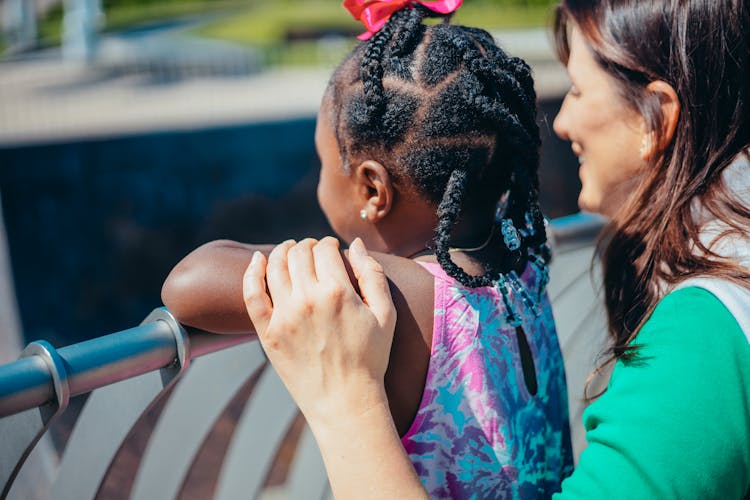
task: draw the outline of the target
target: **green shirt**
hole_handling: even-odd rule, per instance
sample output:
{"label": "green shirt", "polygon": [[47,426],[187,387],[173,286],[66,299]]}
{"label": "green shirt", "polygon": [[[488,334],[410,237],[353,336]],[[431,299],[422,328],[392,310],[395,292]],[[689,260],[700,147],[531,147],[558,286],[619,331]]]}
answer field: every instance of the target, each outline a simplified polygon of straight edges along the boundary
{"label": "green shirt", "polygon": [[735,499],[750,498],[750,344],[732,315],[716,297],[702,289],[690,287],[668,294],[659,304],[636,338],[635,343],[642,346],[637,359],[617,362],[606,392],[585,411],[583,417],[588,446],[572,476],[563,482],[563,492],[554,497],[558,500],[578,498],[614,500],[619,499]]}

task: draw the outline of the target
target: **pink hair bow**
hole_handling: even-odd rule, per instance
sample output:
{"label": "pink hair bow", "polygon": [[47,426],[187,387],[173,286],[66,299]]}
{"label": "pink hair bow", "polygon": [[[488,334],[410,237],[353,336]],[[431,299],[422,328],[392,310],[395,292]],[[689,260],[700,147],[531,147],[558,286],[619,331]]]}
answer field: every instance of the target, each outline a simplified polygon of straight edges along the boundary
{"label": "pink hair bow", "polygon": [[428,1],[406,0],[344,0],[343,5],[352,15],[356,19],[362,22],[368,31],[357,37],[362,40],[367,40],[383,27],[392,14],[400,10],[405,7],[413,7],[414,4],[420,4],[433,11],[442,14],[450,14],[459,8],[462,4],[463,0],[444,0]]}

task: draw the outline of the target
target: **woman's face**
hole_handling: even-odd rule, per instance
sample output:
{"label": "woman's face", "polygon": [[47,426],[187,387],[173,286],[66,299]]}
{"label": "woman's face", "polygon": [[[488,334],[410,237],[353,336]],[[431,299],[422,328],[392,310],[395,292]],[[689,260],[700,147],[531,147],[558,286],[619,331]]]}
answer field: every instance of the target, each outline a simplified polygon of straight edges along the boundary
{"label": "woman's face", "polygon": [[562,139],[570,141],[573,152],[579,159],[582,189],[577,202],[582,210],[599,213],[611,217],[619,210],[637,186],[646,163],[641,152],[645,128],[642,116],[627,105],[618,91],[615,80],[600,67],[579,30],[573,27],[570,38],[570,52],[567,69],[573,85],[565,97],[561,109],[554,122],[554,130]]}
{"label": "woman's face", "polygon": [[315,142],[317,151],[321,164],[317,195],[320,206],[333,230],[344,240],[349,244],[358,234],[362,224],[359,214],[362,207],[356,207],[354,197],[356,186],[349,172],[345,171],[338,143],[330,122],[330,115],[327,111],[327,106],[325,101],[318,114],[315,135]]}

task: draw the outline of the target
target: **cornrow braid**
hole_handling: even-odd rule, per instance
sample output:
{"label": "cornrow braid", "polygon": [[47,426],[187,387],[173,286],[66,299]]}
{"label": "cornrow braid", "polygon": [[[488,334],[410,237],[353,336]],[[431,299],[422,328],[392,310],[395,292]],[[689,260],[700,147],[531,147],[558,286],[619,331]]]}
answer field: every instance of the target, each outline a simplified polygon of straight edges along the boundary
{"label": "cornrow braid", "polygon": [[419,36],[421,33],[421,26],[423,19],[429,16],[432,11],[418,4],[415,7],[401,11],[406,13],[397,17],[394,21],[395,26],[394,35],[394,43],[391,49],[391,56],[398,58],[413,51],[414,46],[419,42]]}
{"label": "cornrow braid", "polygon": [[[522,232],[528,247],[538,247],[546,242],[546,235],[542,236],[544,232],[544,221],[538,206],[538,178],[536,173],[539,160],[538,152],[539,134],[535,111],[515,115],[503,101],[484,96],[482,86],[476,86],[469,96],[474,102],[479,112],[496,119],[498,123],[514,142],[520,152],[526,156],[525,161],[516,161],[512,168],[511,186],[509,190],[512,194],[509,198],[506,214],[514,223],[517,228],[522,228],[527,224],[526,213],[531,214],[532,230]],[[518,81],[514,80],[512,76],[495,68],[486,57],[468,50],[466,54],[475,58],[468,60],[475,72],[486,77],[493,76],[507,92],[502,95],[513,94],[522,108],[535,110]],[[523,147],[531,143],[538,146],[533,148]],[[543,257],[546,263],[549,257]]]}
{"label": "cornrow braid", "polygon": [[444,196],[437,210],[438,220],[435,254],[439,263],[446,273],[458,280],[466,286],[473,287],[488,286],[498,279],[500,273],[489,265],[485,265],[485,274],[478,276],[470,275],[452,261],[450,254],[450,238],[452,226],[458,218],[465,192],[467,172],[457,169],[452,172],[447,184]]}
{"label": "cornrow braid", "polygon": [[360,64],[364,98],[367,106],[366,111],[373,122],[377,123],[377,119],[382,112],[384,105],[385,98],[382,80],[384,71],[382,63],[382,57],[385,45],[389,42],[396,23],[405,15],[403,10],[395,13],[389,22],[379,31],[373,36],[365,51]]}
{"label": "cornrow braid", "polygon": [[[536,119],[536,95],[531,74],[531,69],[525,61],[516,57],[509,57],[487,37],[482,30],[471,29],[471,34],[480,40],[485,51],[497,61],[504,61],[508,71],[504,71],[500,65],[492,64],[486,59],[474,59],[474,67],[475,72],[493,77],[502,85],[506,95],[516,99],[522,112],[518,116],[528,134],[527,139],[532,140],[540,147],[539,129]],[[519,227],[530,224],[530,228],[522,233],[529,247],[538,252],[546,263],[549,259],[549,251],[546,247],[546,230],[543,217],[538,202],[538,191],[539,187],[538,174],[539,152],[538,148],[528,148],[529,161],[518,164],[519,170],[515,170],[512,180],[511,191],[517,194],[511,198],[508,214]],[[527,213],[530,220],[526,220]]]}
{"label": "cornrow braid", "polygon": [[[539,130],[536,113],[536,97],[530,67],[519,58],[510,57],[496,45],[491,35],[483,30],[447,24],[424,26],[423,19],[437,14],[419,5],[396,12],[379,32],[357,48],[340,66],[329,85],[335,128],[343,159],[375,157],[386,167],[396,183],[411,187],[435,205],[438,220],[434,243],[436,258],[447,274],[469,287],[488,286],[510,275],[525,261],[545,267],[549,259],[544,222],[538,202]],[[501,199],[506,200],[499,218],[511,220],[518,235],[519,245],[496,244],[503,239],[495,236],[492,262],[483,262],[484,274],[472,276],[450,259],[451,236],[459,219],[475,217],[485,218],[496,211]],[[501,235],[508,223],[495,221],[494,234]]]}

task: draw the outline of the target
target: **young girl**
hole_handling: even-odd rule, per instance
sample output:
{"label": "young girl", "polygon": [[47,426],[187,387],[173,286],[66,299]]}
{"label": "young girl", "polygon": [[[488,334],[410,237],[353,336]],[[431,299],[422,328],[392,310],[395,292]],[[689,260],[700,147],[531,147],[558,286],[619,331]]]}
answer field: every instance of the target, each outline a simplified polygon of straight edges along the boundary
{"label": "young girl", "polygon": [[[394,13],[384,25],[342,62],[330,81],[319,112],[315,140],[321,163],[318,199],[333,229],[346,243],[360,237],[380,261],[390,281],[398,318],[386,383],[391,412],[402,441],[426,488],[434,498],[549,497],[572,470],[564,370],[546,290],[548,253],[544,222],[537,202],[539,134],[536,119],[534,89],[529,67],[520,59],[507,56],[483,30],[446,24],[424,26],[423,18],[439,14],[416,2]],[[163,300],[180,322],[212,332],[252,332],[242,296],[242,275],[257,247],[219,240],[200,247],[178,264],[164,284]]]}

